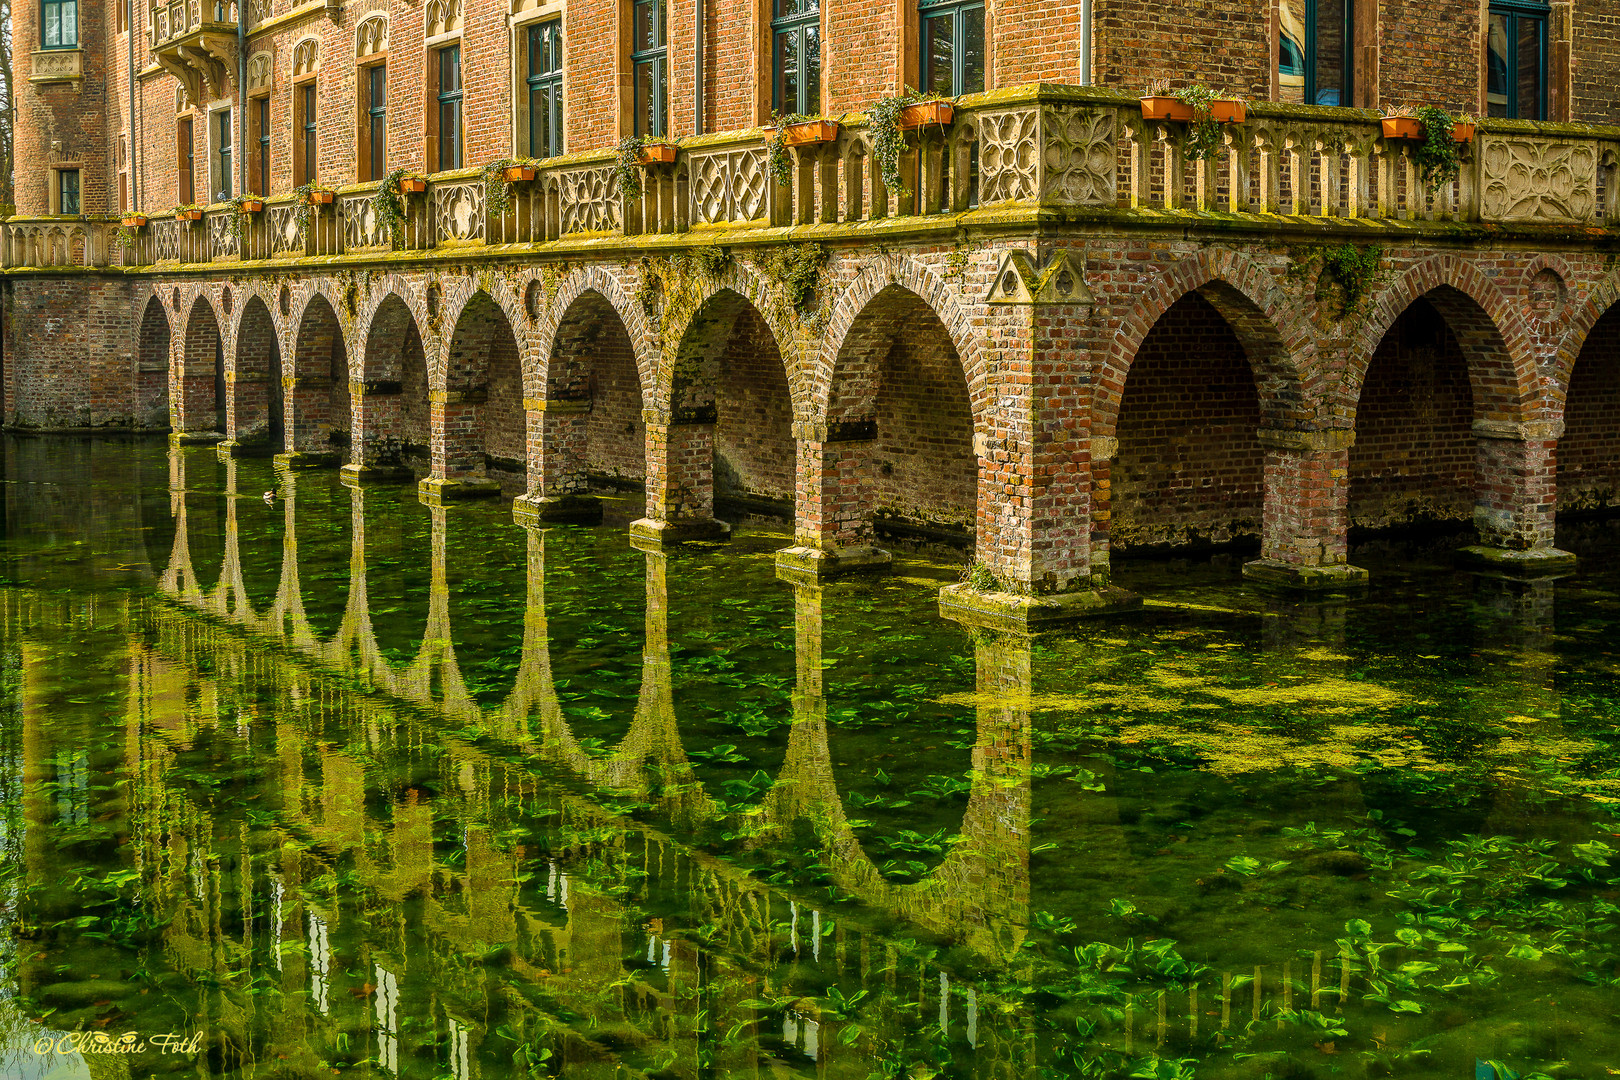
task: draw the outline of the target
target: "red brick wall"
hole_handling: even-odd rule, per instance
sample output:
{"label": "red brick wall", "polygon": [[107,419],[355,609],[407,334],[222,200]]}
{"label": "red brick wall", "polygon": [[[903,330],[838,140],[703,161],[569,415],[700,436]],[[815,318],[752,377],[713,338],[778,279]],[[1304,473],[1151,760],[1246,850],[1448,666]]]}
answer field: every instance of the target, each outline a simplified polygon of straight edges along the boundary
{"label": "red brick wall", "polygon": [[1258,394],[1247,354],[1226,322],[1203,298],[1191,293],[1167,310],[1144,340],[1126,378],[1116,431],[1118,446],[1111,469],[1112,544],[1116,550],[1164,544],[1219,543],[1260,535],[1264,456],[1255,434],[1262,425]]}
{"label": "red brick wall", "polygon": [[[880,2],[853,4],[831,4],[822,17],[825,34],[823,77],[826,108],[829,114],[863,109],[874,101],[897,92],[896,75],[898,60],[894,5]],[[914,85],[918,80],[917,72],[907,72],[904,80]]]}
{"label": "red brick wall", "polygon": [[873,449],[871,505],[877,516],[973,528],[976,513],[978,469],[973,446],[973,416],[961,362],[941,322],[908,292],[896,306],[896,326],[904,329],[881,362],[875,408],[877,437]]}
{"label": "red brick wall", "polygon": [[1620,70],[1620,9],[1611,4],[1583,3],[1574,4],[1571,67],[1571,118],[1591,122],[1620,123],[1620,95],[1616,91],[1617,74]]}
{"label": "red brick wall", "polygon": [[6,364],[5,424],[26,427],[126,427],[140,424],[134,405],[136,330],[132,322],[129,288],[123,281],[80,277],[55,280],[30,279],[12,282],[8,314],[13,346],[20,338],[26,346],[7,348]]}
{"label": "red brick wall", "polygon": [[1352,526],[1377,527],[1440,520],[1470,521],[1475,500],[1475,440],[1472,434],[1473,405],[1465,361],[1453,335],[1433,307],[1420,299],[1401,315],[1382,340],[1370,362],[1357,413],[1355,442],[1350,452],[1350,518]]}
{"label": "red brick wall", "polygon": [[1468,0],[1384,0],[1381,12],[1379,61],[1380,101],[1436,104],[1453,111],[1479,112],[1481,28],[1479,4]]}
{"label": "red brick wall", "polygon": [[141,322],[137,341],[135,391],[133,416],[136,426],[161,430],[169,428],[169,387],[168,383],[171,331],[162,305],[155,298],[148,301]]}
{"label": "red brick wall", "polygon": [[615,144],[620,138],[617,77],[618,61],[618,11],[622,0],[574,0],[567,5],[564,19],[565,81],[565,146],[571,152]]}
{"label": "red brick wall", "polygon": [[[109,198],[111,132],[108,123],[110,105],[106,57],[109,50],[107,23],[112,9],[81,4],[79,32],[84,77],[75,91],[70,83],[35,84],[29,81],[33,53],[41,43],[40,4],[25,1],[12,7],[14,89],[17,103],[14,138],[16,207],[19,214],[34,215],[49,213],[52,164],[72,166],[80,169],[82,213],[103,214],[111,209]],[[111,189],[111,200],[116,201],[116,189]]]}
{"label": "red brick wall", "polygon": [[716,395],[717,421],[715,436],[715,487],[717,496],[744,495],[790,500],[794,493],[796,448],[792,433],[792,404],[783,364],[768,326],[751,307],[743,307],[722,358]]}
{"label": "red brick wall", "polygon": [[1200,80],[1216,90],[1265,100],[1273,60],[1270,55],[1269,24],[1254,5],[1231,2],[1211,3],[1183,0],[1147,5],[1121,0],[1098,0],[1093,9],[1094,80],[1096,84],[1143,92],[1154,79],[1166,78],[1178,87]]}
{"label": "red brick wall", "polygon": [[522,476],[526,474],[526,416],[522,405],[523,391],[518,349],[515,339],[509,334],[497,333],[491,343],[488,356],[487,383],[487,399],[482,412],[485,454],[499,460],[502,468]]}
{"label": "red brick wall", "polygon": [[1081,70],[1080,41],[1080,22],[1082,7],[1080,0],[1061,0],[1051,3],[1042,3],[1035,0],[1011,0],[996,6],[996,24],[992,32],[997,41],[995,56],[995,82],[999,87],[1037,81],[1079,83]]}
{"label": "red brick wall", "polygon": [[1580,510],[1614,506],[1620,499],[1620,404],[1620,308],[1611,308],[1595,325],[1573,367],[1565,408],[1565,431],[1557,449],[1559,509]]}

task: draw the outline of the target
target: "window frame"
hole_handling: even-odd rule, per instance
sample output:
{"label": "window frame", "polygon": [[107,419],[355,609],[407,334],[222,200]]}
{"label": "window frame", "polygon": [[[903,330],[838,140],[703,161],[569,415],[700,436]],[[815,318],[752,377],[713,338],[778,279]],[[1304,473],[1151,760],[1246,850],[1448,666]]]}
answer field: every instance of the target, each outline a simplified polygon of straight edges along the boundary
{"label": "window frame", "polygon": [[[651,139],[667,139],[669,130],[668,0],[630,0],[630,28],[631,48],[629,54],[631,80],[630,93],[630,107],[632,115],[631,134]],[[637,50],[635,30],[639,11],[644,7],[655,13],[656,45]],[[651,70],[654,85],[658,88],[659,107],[651,110],[651,116],[644,115],[639,101],[640,75],[644,65]]]}
{"label": "window frame", "polygon": [[[428,49],[429,91],[427,98],[429,129],[430,172],[451,171],[465,166],[465,118],[464,63],[461,38],[453,38]],[[456,121],[455,141],[456,161],[448,164],[443,160],[447,136],[442,127],[446,105],[454,105]],[[452,50],[456,52],[457,89],[449,91],[443,90],[444,54]]]}
{"label": "window frame", "polygon": [[[55,213],[64,216],[84,216],[83,202],[82,169],[77,166],[54,168],[52,180],[52,198]],[[72,177],[73,199],[72,209],[68,207],[67,186],[69,177]]]}
{"label": "window frame", "polygon": [[[78,0],[39,0],[39,38],[41,50],[60,50],[80,48]],[[71,41],[61,41],[61,11],[70,9],[73,13],[73,35]],[[47,11],[52,8],[58,9],[57,22],[59,40],[55,43],[49,43],[46,38],[48,24]]]}
{"label": "window frame", "polygon": [[[387,173],[389,155],[388,140],[388,121],[387,52],[381,52],[370,55],[357,65],[357,171],[360,182],[381,180]],[[378,71],[382,71],[383,87],[383,103],[379,106],[375,99],[375,78]],[[376,125],[380,122],[382,126],[381,137],[381,161],[375,160],[376,138]]]}
{"label": "window frame", "polygon": [[[928,34],[930,21],[950,15],[952,19],[953,47],[951,79],[951,88],[943,93],[950,97],[983,92],[988,88],[990,79],[990,57],[989,15],[986,0],[919,0],[917,7],[917,46],[918,52],[917,75],[918,85],[925,93],[929,92],[928,67],[929,63]],[[964,50],[958,46],[964,39],[965,16],[977,11],[981,20],[980,35],[983,54],[981,61],[984,84],[975,89],[969,89],[964,84],[965,65]]]}
{"label": "window frame", "polygon": [[251,106],[248,118],[250,125],[250,139],[254,147],[249,180],[253,182],[256,194],[268,197],[270,186],[271,161],[270,157],[272,112],[269,93],[254,96],[247,99]]}
{"label": "window frame", "polygon": [[293,84],[292,142],[294,150],[294,187],[316,183],[318,179],[319,115],[317,81],[313,76]]}
{"label": "window frame", "polygon": [[[814,9],[785,16],[778,13],[783,0],[770,0],[769,34],[771,65],[771,101],[773,110],[784,115],[818,115],[821,111],[823,85],[821,57],[823,34],[820,0],[806,0]],[[784,100],[782,54],[779,46],[780,38],[793,34],[799,67],[800,84],[797,90],[797,101],[789,103]],[[805,59],[809,52],[805,44],[806,30],[812,26],[816,31],[817,79],[813,101],[804,83]]]}
{"label": "window frame", "polygon": [[[529,156],[540,159],[565,154],[564,107],[566,96],[564,80],[566,42],[561,14],[520,25],[518,29],[524,34],[523,66],[524,114],[527,130],[524,140]],[[537,35],[543,47],[549,30],[558,56],[554,69],[536,73],[534,56]],[[535,107],[537,94],[542,96],[548,116],[548,132],[550,138],[546,147],[537,147],[535,141]]]}
{"label": "window frame", "polygon": [[[1304,104],[1315,105],[1318,88],[1318,50],[1317,46],[1318,0],[1300,0],[1304,41],[1296,41],[1288,35],[1279,18],[1276,36],[1276,48],[1272,60],[1274,85],[1280,89],[1284,75],[1302,79],[1302,100]],[[1357,39],[1355,0],[1344,0],[1344,50],[1342,84],[1339,90],[1339,105],[1318,107],[1353,107],[1356,101],[1355,70],[1354,59]],[[1283,42],[1286,38],[1301,52],[1302,71],[1298,76],[1284,71],[1282,65]]]}
{"label": "window frame", "polygon": [[176,128],[177,175],[177,202],[182,205],[194,205],[196,201],[195,166],[195,133],[194,114],[186,113],[177,117]]}
{"label": "window frame", "polygon": [[1548,116],[1549,92],[1549,60],[1550,6],[1530,0],[1490,0],[1487,7],[1484,46],[1485,79],[1483,88],[1484,114],[1490,115],[1489,29],[1492,18],[1499,15],[1507,19],[1505,61],[1507,69],[1506,101],[1504,118],[1524,119],[1519,92],[1519,40],[1518,25],[1521,20],[1528,20],[1539,25],[1536,62],[1537,82],[1537,116],[1531,119],[1546,120]]}
{"label": "window frame", "polygon": [[[210,169],[209,202],[227,201],[231,198],[234,190],[233,169],[233,143],[234,127],[231,107],[227,106],[208,112],[208,131],[210,146]],[[223,199],[215,198],[223,192]]]}

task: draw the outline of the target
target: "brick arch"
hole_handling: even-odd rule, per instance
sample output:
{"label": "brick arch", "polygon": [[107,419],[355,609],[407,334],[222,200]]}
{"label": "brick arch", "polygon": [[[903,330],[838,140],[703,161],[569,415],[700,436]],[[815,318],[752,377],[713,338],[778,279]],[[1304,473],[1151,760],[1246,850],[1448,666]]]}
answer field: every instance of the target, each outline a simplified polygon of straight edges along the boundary
{"label": "brick arch", "polygon": [[733,259],[720,275],[705,282],[696,295],[690,314],[678,323],[664,327],[654,395],[656,402],[666,407],[676,407],[679,386],[703,381],[699,369],[724,347],[733,322],[736,318],[752,313],[769,331],[782,364],[796,415],[807,415],[811,404],[810,384],[797,360],[797,337],[791,325],[780,319],[779,305],[771,303],[772,283],[753,267]]}
{"label": "brick arch", "polygon": [[[524,392],[527,397],[539,398],[548,395],[557,336],[565,321],[576,314],[573,310],[577,302],[592,295],[599,297],[616,316],[631,342],[644,402],[650,402],[652,395],[647,391],[656,377],[659,360],[657,338],[641,305],[633,301],[623,282],[603,266],[591,266],[572,272],[562,280],[530,332],[533,347],[524,368]],[[540,271],[531,271],[521,278],[520,288],[526,293],[532,282],[544,287]]]}
{"label": "brick arch", "polygon": [[354,319],[353,334],[358,358],[355,367],[363,372],[364,351],[374,329],[379,310],[392,297],[400,303],[408,313],[429,352],[434,350],[428,344],[431,334],[425,301],[421,291],[398,274],[390,274],[380,280],[373,282]]}
{"label": "brick arch", "polygon": [[447,399],[430,407],[435,477],[439,479],[498,479],[486,476],[486,463],[492,459],[513,484],[521,475],[527,455],[522,373],[527,334],[511,290],[502,284],[487,289],[469,278],[458,281],[441,306],[440,347],[437,359],[438,371],[429,370],[430,395]]}
{"label": "brick arch", "polygon": [[277,297],[274,290],[263,278],[249,281],[232,282],[233,304],[229,318],[228,333],[231,346],[227,353],[227,369],[235,372],[240,352],[239,342],[242,327],[250,302],[256,299],[264,305],[275,333],[278,348],[284,335],[277,312]]}
{"label": "brick arch", "polygon": [[228,438],[240,445],[263,444],[277,450],[282,450],[284,405],[282,395],[280,355],[280,334],[273,315],[274,298],[266,295],[261,288],[244,289],[233,313],[234,344],[225,361],[233,377],[227,388]]}
{"label": "brick arch", "polygon": [[[286,446],[290,453],[331,453],[335,434],[350,431],[352,410],[348,387],[353,377],[353,354],[343,320],[341,300],[327,279],[312,279],[301,292],[289,318],[286,335],[292,347],[282,354],[283,377],[292,379],[287,396]],[[335,350],[342,350],[342,366],[334,370]]]}
{"label": "brick arch", "polygon": [[1425,298],[1439,312],[1466,357],[1476,419],[1526,421],[1542,406],[1542,387],[1534,359],[1531,333],[1522,312],[1474,264],[1452,255],[1438,255],[1410,267],[1370,305],[1358,335],[1352,341],[1344,385],[1344,410],[1354,417],[1372,357],[1398,317],[1419,298]]}
{"label": "brick arch", "polygon": [[398,349],[406,341],[408,333],[414,330],[426,353],[427,345],[423,330],[422,311],[397,291],[390,289],[378,295],[356,319],[354,335],[357,355],[350,363],[359,379],[366,380],[398,377],[397,365],[387,365],[385,352]]}
{"label": "brick arch", "polygon": [[184,329],[175,352],[178,363],[173,369],[178,377],[171,377],[171,410],[175,418],[174,429],[183,432],[213,431],[218,428],[218,389],[216,385],[216,363],[223,367],[224,345],[220,318],[212,296],[203,288],[193,288],[182,294],[182,302],[186,308]]}
{"label": "brick arch", "polygon": [[[520,299],[504,279],[491,275],[479,278],[461,274],[443,288],[439,302],[435,341],[436,346],[429,358],[430,386],[436,390],[447,389],[451,356],[456,347],[456,331],[468,306],[481,296],[501,312],[518,348],[520,367],[526,366],[525,359],[531,352],[527,324]],[[434,321],[430,319],[420,325],[427,327]]]}
{"label": "brick arch", "polygon": [[173,336],[171,314],[158,294],[153,291],[147,293],[137,325],[138,331],[134,378],[135,384],[136,422],[141,427],[162,429],[170,425],[170,373],[171,341]]}
{"label": "brick arch", "polygon": [[[297,360],[297,340],[305,325],[306,316],[318,297],[323,300],[335,319],[338,336],[350,364],[349,378],[354,378],[353,361],[356,352],[350,339],[353,328],[353,321],[345,319],[342,292],[330,278],[314,276],[291,284],[291,308],[281,327],[283,350],[283,375],[289,377],[295,374],[292,368]],[[276,302],[271,303],[272,312],[276,311]]]}
{"label": "brick arch", "polygon": [[823,420],[831,418],[834,406],[833,394],[847,347],[861,319],[877,313],[873,303],[895,302],[899,293],[909,293],[938,318],[963,368],[976,432],[984,429],[991,400],[983,339],[967,331],[972,322],[941,279],[920,262],[905,256],[891,255],[868,264],[840,294],[830,315],[821,350],[804,374],[811,384],[811,417]]}
{"label": "brick arch", "polygon": [[1582,302],[1569,304],[1563,318],[1569,327],[1560,338],[1553,360],[1551,376],[1553,383],[1551,394],[1555,400],[1557,414],[1561,416],[1575,365],[1595,326],[1611,308],[1620,303],[1620,269],[1604,278],[1588,292]]}
{"label": "brick arch", "polygon": [[1126,312],[1103,357],[1094,395],[1093,435],[1113,437],[1129,369],[1145,340],[1167,311],[1189,294],[1196,293],[1216,310],[1243,346],[1253,372],[1265,424],[1278,429],[1308,428],[1319,418],[1321,401],[1320,375],[1311,375],[1314,349],[1310,332],[1269,272],[1233,251],[1209,251],[1189,257],[1165,274]]}

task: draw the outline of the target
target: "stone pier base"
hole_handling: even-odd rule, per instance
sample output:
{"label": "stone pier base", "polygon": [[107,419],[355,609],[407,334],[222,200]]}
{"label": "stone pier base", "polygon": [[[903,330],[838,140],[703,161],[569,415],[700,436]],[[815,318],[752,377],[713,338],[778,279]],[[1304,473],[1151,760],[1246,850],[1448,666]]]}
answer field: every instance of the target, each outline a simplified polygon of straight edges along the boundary
{"label": "stone pier base", "polygon": [[631,522],[629,530],[632,545],[639,550],[660,550],[666,544],[696,541],[724,541],[730,539],[730,525],[712,518],[677,521],[664,521],[648,518],[644,518]]}
{"label": "stone pier base", "polygon": [[1518,550],[1482,545],[1460,548],[1456,553],[1457,563],[1470,568],[1514,578],[1529,579],[1563,576],[1574,573],[1578,559],[1573,553],[1554,548],[1541,548]]}
{"label": "stone pier base", "polygon": [[1030,632],[1053,628],[1095,616],[1139,610],[1143,604],[1140,597],[1126,590],[1106,585],[1083,590],[1052,595],[1030,596],[1005,592],[981,591],[964,582],[944,587],[939,596],[940,615],[968,625],[992,629]]}
{"label": "stone pier base", "polygon": [[1259,584],[1312,592],[1338,592],[1358,590],[1367,587],[1369,576],[1365,569],[1345,564],[1326,566],[1303,566],[1270,559],[1259,559],[1245,564],[1242,571],[1244,578]]}
{"label": "stone pier base", "polygon": [[544,524],[576,523],[595,524],[602,520],[603,512],[601,502],[593,495],[535,496],[524,495],[514,499],[513,518],[518,525],[532,526]]}
{"label": "stone pier base", "polygon": [[851,547],[832,552],[809,546],[797,546],[778,550],[775,556],[776,573],[779,578],[798,584],[813,584],[856,573],[887,573],[892,567],[892,555],[887,551],[871,546]]}
{"label": "stone pier base", "polygon": [[478,498],[499,497],[501,487],[497,481],[483,478],[455,479],[441,479],[429,477],[418,482],[418,500],[432,506]]}

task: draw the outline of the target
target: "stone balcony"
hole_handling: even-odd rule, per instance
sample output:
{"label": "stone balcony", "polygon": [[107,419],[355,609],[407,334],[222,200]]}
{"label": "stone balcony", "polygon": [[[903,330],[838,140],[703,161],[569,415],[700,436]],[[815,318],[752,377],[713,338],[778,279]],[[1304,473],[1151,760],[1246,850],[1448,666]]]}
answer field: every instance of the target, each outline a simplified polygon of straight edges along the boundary
{"label": "stone balcony", "polygon": [[231,95],[236,61],[237,4],[226,0],[177,0],[169,3],[149,5],[152,61],[177,78],[189,103],[193,105]]}
{"label": "stone balcony", "polygon": [[[902,170],[908,192],[888,191],[875,165],[865,116],[847,115],[834,142],[791,150],[790,182],[778,185],[769,168],[770,132],[759,128],[683,140],[675,164],[645,166],[643,197],[627,199],[615,192],[613,151],[596,151],[540,161],[535,179],[513,185],[510,209],[490,216],[482,174],[477,169],[433,175],[424,193],[405,195],[406,218],[394,238],[385,234],[372,207],[375,184],[347,186],[301,221],[293,195],[274,196],[233,231],[228,204],[209,207],[201,223],[152,220],[127,250],[87,236],[114,224],[13,218],[6,224],[2,258],[6,267],[70,265],[95,251],[134,267],[223,262],[272,266],[304,258],[374,261],[381,257],[523,253],[580,255],[630,239],[637,245],[725,238],[727,242],[884,240],[960,227],[1011,233],[1070,222],[1144,230],[1185,229],[1350,238],[1522,230],[1543,238],[1585,243],[1614,229],[1620,214],[1620,127],[1486,120],[1462,153],[1459,177],[1435,188],[1421,181],[1410,141],[1384,139],[1374,111],[1254,104],[1245,123],[1226,126],[1214,157],[1190,161],[1183,124],[1144,122],[1134,97],[1067,86],[1031,85],[962,98],[949,127],[924,128],[910,138]],[[86,242],[58,243],[54,238],[63,230],[86,232]]]}

